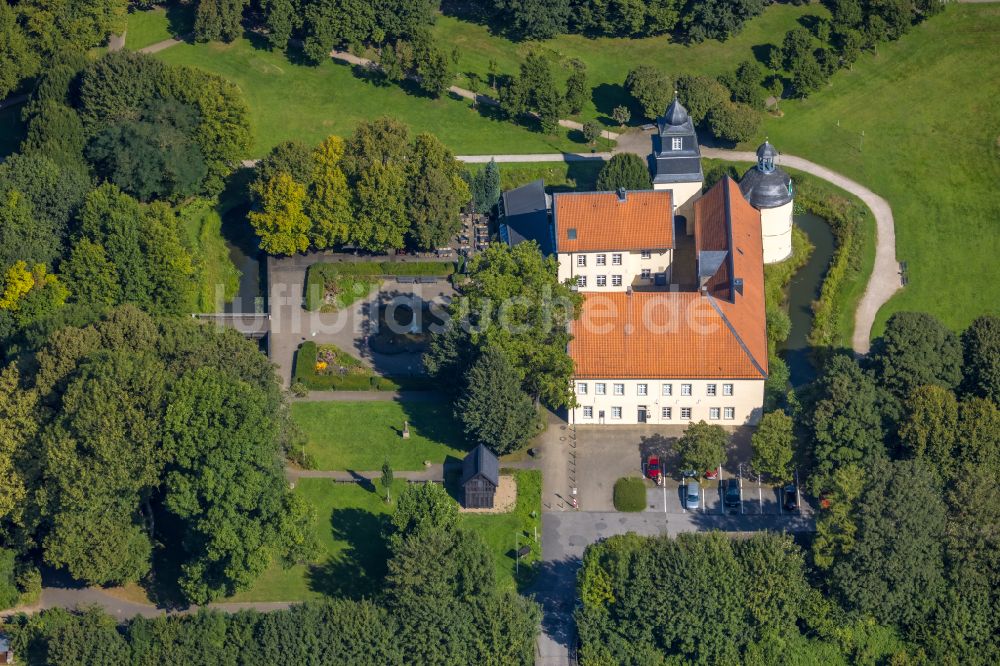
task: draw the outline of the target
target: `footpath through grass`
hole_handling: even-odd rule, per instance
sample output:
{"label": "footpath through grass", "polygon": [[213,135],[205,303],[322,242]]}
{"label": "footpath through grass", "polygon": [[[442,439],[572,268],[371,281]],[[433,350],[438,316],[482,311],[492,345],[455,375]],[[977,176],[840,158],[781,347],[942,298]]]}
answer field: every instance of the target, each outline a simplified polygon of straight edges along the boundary
{"label": "footpath through grass", "polygon": [[[387,458],[395,470],[420,470],[425,460],[439,465],[449,458],[463,458],[468,449],[459,426],[453,418],[451,405],[446,402],[402,402],[392,401],[342,402],[296,402],[291,405],[292,417],[307,435],[306,453],[314,458],[319,470],[378,471]],[[404,440],[401,435],[404,421],[409,423],[410,437]]]}
{"label": "footpath through grass", "polygon": [[329,61],[314,67],[292,63],[282,52],[256,48],[245,38],[229,43],[181,44],[158,53],[157,57],[167,62],[192,66],[216,73],[238,84],[249,105],[254,136],[253,156],[260,157],[276,144],[288,139],[297,139],[313,146],[330,134],[348,136],[360,121],[390,115],[409,125],[412,132],[433,132],[457,154],[497,154],[550,152],[563,150],[577,152],[588,149],[578,131],[571,134],[579,140],[570,140],[570,131],[561,128],[558,137],[530,131],[506,121],[488,117],[489,109],[472,109],[470,101],[448,98],[432,99],[395,85],[363,80],[354,75],[350,67]]}
{"label": "footpath through grass", "polygon": [[[476,72],[484,83],[488,81],[489,63],[494,60],[501,74],[516,74],[529,52],[543,53],[552,61],[561,80],[569,76],[571,59],[577,59],[587,64],[588,84],[594,88],[592,98],[579,116],[583,119],[597,118],[609,126],[617,125],[609,116],[617,105],[632,106],[631,97],[624,90],[624,82],[629,70],[643,64],[656,66],[673,77],[683,74],[700,74],[715,76],[735,68],[742,60],[755,58],[755,50],[769,43],[780,43],[787,31],[800,26],[799,20],[805,16],[829,16],[829,12],[820,4],[796,5],[782,3],[769,6],[762,15],[746,23],[740,33],[723,42],[711,40],[691,46],[671,42],[667,35],[640,39],[614,38],[590,38],[579,35],[561,35],[549,40],[516,42],[491,34],[488,27],[441,15],[432,31],[439,43],[458,50],[459,85],[467,85],[466,72]],[[633,108],[632,125],[647,122],[638,116],[638,108]]]}
{"label": "footpath through grass", "polygon": [[1000,144],[1000,115],[996,83],[1000,78],[1000,60],[995,53],[1000,39],[1000,5],[949,5],[944,13],[916,27],[898,42],[880,46],[878,56],[864,55],[853,70],[836,73],[831,85],[806,100],[783,102],[785,117],[768,119],[764,128],[778,149],[802,156],[854,178],[890,201],[895,219],[898,260],[908,262],[910,284],[881,309],[872,336],[879,336],[889,315],[900,310],[928,311],[955,329],[963,328],[980,313],[995,311],[1000,299],[996,262],[1000,249],[997,221],[1000,217]]}

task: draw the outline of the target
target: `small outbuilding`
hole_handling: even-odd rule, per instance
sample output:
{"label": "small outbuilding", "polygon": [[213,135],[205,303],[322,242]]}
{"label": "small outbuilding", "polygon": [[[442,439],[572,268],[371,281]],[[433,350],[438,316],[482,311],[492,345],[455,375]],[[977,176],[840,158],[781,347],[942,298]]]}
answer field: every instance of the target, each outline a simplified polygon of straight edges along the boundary
{"label": "small outbuilding", "polygon": [[6,634],[0,633],[0,664],[4,665],[13,664],[15,663],[14,653],[11,646],[9,637]]}
{"label": "small outbuilding", "polygon": [[492,452],[483,445],[479,445],[468,454],[463,461],[461,482],[462,502],[463,506],[468,509],[492,509],[494,505],[494,500],[499,482],[499,460]]}

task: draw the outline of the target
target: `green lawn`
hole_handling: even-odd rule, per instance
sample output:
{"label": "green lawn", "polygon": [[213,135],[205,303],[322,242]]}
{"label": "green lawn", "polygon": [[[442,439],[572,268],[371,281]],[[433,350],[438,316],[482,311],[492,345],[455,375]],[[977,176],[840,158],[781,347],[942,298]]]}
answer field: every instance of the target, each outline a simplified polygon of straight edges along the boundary
{"label": "green lawn", "polygon": [[230,302],[236,294],[239,285],[240,273],[230,258],[229,250],[221,233],[222,222],[215,200],[196,199],[179,208],[179,216],[186,234],[188,245],[193,252],[195,264],[200,278],[197,307],[199,312],[216,312],[221,311],[222,302]]}
{"label": "green lawn", "polygon": [[[530,565],[541,558],[541,472],[534,470],[520,470],[514,472],[518,488],[518,497],[515,511],[503,514],[461,514],[460,527],[480,533],[493,552],[497,579],[502,584],[527,583],[534,572]],[[529,545],[533,551],[521,559],[519,576],[515,577],[516,565],[515,554],[515,543],[519,546]]]}
{"label": "green lawn", "polygon": [[[425,459],[440,465],[449,457],[460,458],[464,456],[466,447],[459,425],[453,420],[451,404],[444,402],[399,402],[393,401],[339,402],[294,402],[291,407],[292,417],[307,435],[306,453],[313,456],[320,470],[380,470],[383,463],[387,458],[396,470],[422,470]],[[400,436],[404,421],[409,422],[410,438],[405,440]]]}
{"label": "green lawn", "polygon": [[[295,490],[316,509],[313,525],[322,553],[316,563],[296,565],[286,569],[276,563],[263,574],[252,587],[224,601],[231,602],[264,601],[302,601],[328,596],[357,598],[381,593],[388,552],[382,536],[387,517],[396,505],[384,503],[384,490],[378,482],[373,485],[333,482],[326,479],[299,479]],[[538,471],[517,471],[518,501],[515,511],[505,514],[462,514],[459,523],[461,528],[477,532],[483,537],[494,557],[497,578],[501,585],[515,585],[516,562],[513,556],[516,534],[517,544],[532,546],[532,552],[521,560],[520,581],[527,582],[532,572],[529,565],[541,556],[541,546],[533,541],[536,529],[540,539],[541,477]],[[397,480],[393,485],[392,495],[397,496],[405,488],[406,482]]]}
{"label": "green lawn", "polygon": [[433,132],[458,154],[531,153],[567,150],[576,152],[588,149],[578,132],[571,132],[579,141],[570,140],[568,130],[555,137],[531,131],[501,120],[491,118],[472,108],[468,101],[448,98],[432,99],[410,92],[396,85],[382,85],[357,78],[348,66],[328,61],[316,67],[294,64],[281,52],[255,48],[244,38],[231,43],[181,44],[161,52],[156,56],[168,62],[199,67],[226,77],[240,86],[250,107],[255,141],[252,153],[260,157],[278,142],[295,138],[314,145],[330,134],[348,135],[360,121],[388,114],[408,124],[414,132]]}
{"label": "green lawn", "polygon": [[929,311],[954,328],[964,327],[978,314],[996,309],[1000,299],[996,262],[1000,249],[997,221],[1000,216],[1000,138],[1000,108],[996,101],[996,81],[1000,80],[1000,59],[995,56],[1000,37],[1000,5],[949,5],[943,14],[915,28],[899,42],[881,46],[877,57],[865,54],[853,70],[837,73],[830,86],[806,100],[783,102],[785,117],[768,119],[764,128],[778,149],[806,157],[858,180],[889,200],[895,217],[898,259],[908,262],[910,284],[880,311],[873,334],[879,336],[890,313],[905,310]]}
{"label": "green lawn", "polygon": [[[561,69],[563,78],[569,75],[568,63],[573,57],[586,63],[589,83],[594,89],[592,101],[580,114],[582,118],[604,118],[609,124],[614,124],[608,117],[615,106],[631,103],[623,87],[628,71],[642,64],[654,65],[673,76],[687,73],[714,76],[735,68],[740,61],[754,57],[754,48],[771,43],[780,43],[787,31],[799,26],[798,20],[805,15],[830,16],[821,4],[799,5],[772,4],[762,15],[747,23],[739,34],[724,42],[709,40],[694,46],[672,43],[667,36],[638,39],[610,38],[589,38],[579,35],[562,35],[546,41],[514,42],[491,34],[487,27],[442,15],[433,30],[440,43],[459,48],[459,72],[476,72],[486,83],[490,60],[496,60],[500,73],[515,74],[527,54],[532,51],[546,54]],[[633,125],[645,122],[633,109]]]}
{"label": "green lawn", "polygon": [[[595,189],[598,175],[604,164],[603,159],[584,162],[520,163],[498,163],[501,179],[501,189],[506,190],[518,187],[542,177],[548,191],[570,191],[575,190],[586,191]],[[467,164],[467,168],[474,172],[484,168],[485,164]]]}
{"label": "green lawn", "polygon": [[128,20],[125,45],[128,49],[137,50],[152,44],[188,34],[193,28],[193,5],[172,4],[169,8],[157,7],[144,11],[137,11],[130,14]]}

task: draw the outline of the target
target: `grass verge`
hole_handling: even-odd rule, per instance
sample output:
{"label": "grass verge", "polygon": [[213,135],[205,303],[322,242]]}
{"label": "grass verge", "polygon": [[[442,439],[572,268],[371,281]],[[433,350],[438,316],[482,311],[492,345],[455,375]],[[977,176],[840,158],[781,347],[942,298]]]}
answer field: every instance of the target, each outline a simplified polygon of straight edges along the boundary
{"label": "grass verge", "polygon": [[199,312],[220,312],[224,303],[229,303],[235,296],[239,287],[240,273],[230,258],[229,249],[222,236],[222,220],[215,201],[206,199],[196,199],[178,209],[178,216],[185,233],[184,237],[193,256],[198,282],[197,300],[196,307]]}
{"label": "grass verge", "polygon": [[[422,470],[424,460],[439,464],[450,458],[462,458],[468,449],[448,402],[407,402],[385,401],[343,402],[302,402],[293,402],[291,409],[292,417],[307,435],[306,453],[313,456],[320,470],[379,470],[386,459],[397,470]],[[404,422],[409,423],[410,437],[404,440],[402,434]]]}

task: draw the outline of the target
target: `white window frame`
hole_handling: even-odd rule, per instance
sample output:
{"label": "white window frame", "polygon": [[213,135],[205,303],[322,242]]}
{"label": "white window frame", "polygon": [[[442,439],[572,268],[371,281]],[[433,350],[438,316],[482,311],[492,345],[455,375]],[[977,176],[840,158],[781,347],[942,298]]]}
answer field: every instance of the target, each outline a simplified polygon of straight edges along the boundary
{"label": "white window frame", "polygon": [[683,147],[683,139],[680,137],[674,137],[671,142],[671,146],[673,151],[681,150]]}
{"label": "white window frame", "polygon": [[661,407],[661,419],[672,420],[672,407]]}
{"label": "white window frame", "polygon": [[648,384],[644,383],[639,383],[641,384],[637,384],[637,396],[648,396]]}
{"label": "white window frame", "polygon": [[583,406],[583,418],[588,419],[593,419],[593,406]]}
{"label": "white window frame", "polygon": [[668,397],[672,396],[672,384],[668,383],[663,383],[661,390],[661,394]]}
{"label": "white window frame", "polygon": [[619,287],[623,285],[623,275],[612,275],[612,286]]}
{"label": "white window frame", "polygon": [[577,395],[588,395],[588,386],[587,382],[577,382]]}
{"label": "white window frame", "polygon": [[612,253],[612,265],[622,265],[622,253]]}
{"label": "white window frame", "polygon": [[723,411],[723,416],[725,420],[735,420],[735,407],[725,407]]}
{"label": "white window frame", "polygon": [[601,287],[606,287],[607,283],[607,275],[597,275],[596,278],[596,286]]}
{"label": "white window frame", "polygon": [[622,407],[618,406],[611,406],[611,418],[619,420],[622,418]]}
{"label": "white window frame", "polygon": [[681,396],[692,396],[692,384],[688,383],[681,383]]}
{"label": "white window frame", "polygon": [[606,254],[597,254],[596,257],[596,265],[599,266],[605,266],[606,264]]}
{"label": "white window frame", "polygon": [[624,383],[613,383],[613,395],[618,396],[624,396]]}
{"label": "white window frame", "polygon": [[719,407],[710,407],[709,412],[709,420],[720,420],[721,415],[721,411]]}
{"label": "white window frame", "polygon": [[651,269],[649,268],[642,268],[641,271],[641,278],[644,279],[651,279]]}
{"label": "white window frame", "polygon": [[582,254],[578,254],[580,255],[577,255],[577,260],[576,265],[579,267],[585,267],[587,264],[586,259],[586,255]]}
{"label": "white window frame", "polygon": [[579,275],[577,278],[577,288],[587,288],[587,276],[583,275]]}
{"label": "white window frame", "polygon": [[732,396],[734,393],[734,384],[730,383],[723,383],[723,396]]}
{"label": "white window frame", "polygon": [[712,397],[717,396],[717,384],[711,383],[706,385],[706,395]]}
{"label": "white window frame", "polygon": [[681,410],[681,418],[689,421],[692,420],[692,408],[688,407],[682,407]]}
{"label": "white window frame", "polygon": [[595,395],[606,395],[606,383],[602,382],[596,382],[595,385]]}
{"label": "white window frame", "polygon": [[651,250],[642,250],[640,253],[640,258],[644,260],[652,259],[651,258]]}

